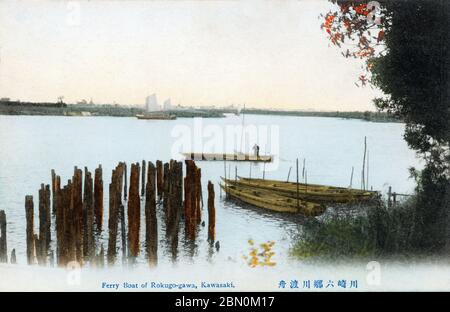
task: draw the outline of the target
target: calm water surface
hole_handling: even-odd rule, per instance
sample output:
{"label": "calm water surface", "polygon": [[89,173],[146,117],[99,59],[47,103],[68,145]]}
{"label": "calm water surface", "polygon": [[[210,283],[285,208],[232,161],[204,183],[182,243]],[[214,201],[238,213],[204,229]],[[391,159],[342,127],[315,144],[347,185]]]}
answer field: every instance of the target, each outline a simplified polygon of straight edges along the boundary
{"label": "calm water surface", "polygon": [[[230,116],[226,118],[197,120],[189,119],[180,119],[173,121],[147,121],[130,118],[96,117],[0,116],[0,208],[6,211],[8,222],[8,249],[16,248],[19,263],[25,263],[25,224],[24,195],[31,194],[35,199],[35,212],[37,212],[38,190],[42,182],[50,184],[50,170],[54,168],[64,184],[72,175],[74,165],[84,169],[85,165],[92,171],[101,163],[104,169],[105,211],[107,215],[107,187],[111,177],[111,171],[119,161],[134,162],[143,160],[170,160],[173,145],[179,143],[179,137],[172,137],[174,129],[192,129],[192,141],[195,123],[201,122],[203,128],[211,126],[224,131],[228,125],[242,125],[242,116]],[[409,178],[408,167],[420,165],[413,151],[409,150],[402,137],[404,125],[399,123],[378,123],[332,118],[268,116],[246,115],[245,125],[265,126],[278,128],[278,148],[272,148],[260,140],[261,153],[273,153],[277,156],[276,168],[265,168],[265,178],[285,180],[291,167],[291,180],[295,180],[295,158],[300,158],[300,171],[305,158],[308,183],[313,183],[348,186],[352,165],[354,169],[353,186],[359,187],[363,153],[363,139],[367,136],[369,155],[369,186],[385,193],[390,185],[394,191],[405,193],[412,192],[414,184]],[[203,194],[207,194],[206,187],[208,179],[216,184],[216,236],[221,246],[219,253],[211,251],[206,241],[207,229],[201,228],[194,253],[181,242],[177,266],[192,264],[204,266],[212,264],[234,263],[238,265],[245,265],[241,256],[248,253],[248,238],[260,243],[271,240],[275,241],[275,259],[279,265],[293,262],[287,257],[293,234],[302,218],[270,213],[256,209],[243,208],[238,204],[221,200],[218,184],[225,170],[223,162],[196,162],[202,169]],[[256,177],[263,177],[264,166],[245,163],[228,163],[226,168],[234,175],[236,164],[239,175]],[[160,226],[159,264],[171,263],[165,246],[163,230]],[[203,210],[203,219],[208,217]]]}

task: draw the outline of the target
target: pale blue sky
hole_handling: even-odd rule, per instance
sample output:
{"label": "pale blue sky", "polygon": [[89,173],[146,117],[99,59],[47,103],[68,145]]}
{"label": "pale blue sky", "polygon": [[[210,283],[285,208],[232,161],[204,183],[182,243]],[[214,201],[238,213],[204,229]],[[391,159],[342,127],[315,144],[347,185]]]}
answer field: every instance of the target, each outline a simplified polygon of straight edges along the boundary
{"label": "pale blue sky", "polygon": [[68,103],[91,98],[98,103],[142,104],[146,95],[156,93],[160,102],[166,98],[172,98],[172,103],[186,105],[225,105],[246,103],[247,107],[276,107],[285,109],[360,110],[374,109],[371,100],[377,92],[368,88],[357,88],[354,83],[361,72],[359,60],[344,59],[337,48],[330,46],[325,34],[320,28],[319,14],[327,12],[332,5],[326,0],[290,1],[93,1],[0,1],[0,97],[36,101],[54,101],[62,94]]}

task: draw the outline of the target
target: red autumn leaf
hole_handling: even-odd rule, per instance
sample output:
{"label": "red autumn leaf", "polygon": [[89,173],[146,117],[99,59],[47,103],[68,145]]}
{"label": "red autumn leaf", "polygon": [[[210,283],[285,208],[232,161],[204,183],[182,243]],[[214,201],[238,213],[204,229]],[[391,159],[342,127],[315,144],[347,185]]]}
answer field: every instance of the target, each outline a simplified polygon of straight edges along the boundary
{"label": "red autumn leaf", "polygon": [[378,32],[377,42],[379,42],[383,40],[385,32],[384,30],[380,30],[379,34]]}

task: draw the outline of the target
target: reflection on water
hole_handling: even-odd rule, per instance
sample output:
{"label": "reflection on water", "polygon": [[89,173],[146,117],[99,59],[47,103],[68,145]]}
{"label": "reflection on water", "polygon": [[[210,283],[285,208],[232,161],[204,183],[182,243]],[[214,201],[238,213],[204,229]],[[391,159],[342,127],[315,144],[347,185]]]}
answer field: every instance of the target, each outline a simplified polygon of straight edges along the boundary
{"label": "reflection on water", "polygon": [[[193,126],[193,119],[180,119],[172,121],[139,121],[134,118],[120,118],[102,117],[80,118],[29,116],[0,116],[0,210],[5,210],[8,218],[8,250],[16,249],[18,262],[24,264],[26,260],[24,199],[27,194],[37,195],[37,190],[42,182],[50,183],[50,169],[55,169],[65,182],[71,177],[74,164],[92,170],[101,164],[105,173],[110,173],[119,160],[130,163],[143,160],[170,159],[173,139],[170,131],[177,124]],[[349,184],[351,167],[360,168],[362,161],[362,140],[366,135],[370,152],[370,185],[376,190],[385,191],[390,184],[396,192],[409,193],[413,188],[414,182],[408,179],[408,167],[420,165],[402,139],[403,125],[396,123],[377,123],[329,118],[269,116],[256,116],[248,115],[245,124],[266,125],[277,125],[279,129],[279,165],[276,171],[265,171],[265,178],[286,180],[290,168],[295,168],[295,158],[306,158],[308,169],[308,182],[313,183],[345,186]],[[195,242],[185,240],[182,225],[178,237],[178,251],[174,258],[172,250],[173,241],[167,241],[163,207],[157,205],[158,231],[158,268],[168,265],[187,266],[191,264],[202,267],[218,265],[247,265],[241,256],[248,254],[248,240],[252,239],[258,243],[274,241],[274,260],[279,268],[291,262],[288,256],[294,234],[304,217],[268,212],[233,201],[225,201],[216,190],[216,241],[220,242],[219,251],[207,241],[207,227],[199,226]],[[218,190],[219,177],[224,175],[224,164],[220,162],[196,162],[202,171],[203,194],[207,194],[206,186],[209,179],[213,182]],[[235,167],[239,175],[257,177],[263,176],[263,167],[246,163],[233,163],[230,170],[233,177]],[[241,117],[228,117],[219,119],[204,119],[203,124],[224,127],[229,124],[242,124]],[[145,245],[141,245],[141,252],[137,259],[137,266],[145,265]],[[96,238],[107,247],[108,234],[104,232]],[[140,231],[140,241],[145,243],[145,231]],[[141,214],[141,229],[145,229],[145,218]],[[207,217],[206,206],[202,212],[202,221]],[[104,202],[108,203],[108,195],[106,190]],[[355,174],[354,185],[358,185],[358,178]],[[104,223],[108,216],[105,208]],[[265,153],[263,145],[260,153]]]}

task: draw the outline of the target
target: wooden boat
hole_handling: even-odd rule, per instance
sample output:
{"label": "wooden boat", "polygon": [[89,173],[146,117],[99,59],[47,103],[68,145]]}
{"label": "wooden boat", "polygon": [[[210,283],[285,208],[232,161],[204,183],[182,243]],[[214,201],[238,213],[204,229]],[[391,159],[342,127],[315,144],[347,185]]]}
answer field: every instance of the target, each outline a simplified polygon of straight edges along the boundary
{"label": "wooden boat", "polygon": [[272,193],[265,190],[239,186],[230,184],[220,184],[220,187],[231,197],[256,207],[278,212],[295,213],[299,213],[308,216],[316,216],[322,214],[326,209],[324,205],[305,201],[299,199],[297,207],[297,200],[292,198]]}
{"label": "wooden boat", "polygon": [[[351,192],[357,194],[367,194],[365,195],[374,194],[378,192],[373,191],[342,187],[333,186],[316,184],[312,184],[298,183],[300,189],[304,189],[321,191],[326,192]],[[257,183],[261,185],[268,185],[276,187],[290,188],[296,190],[298,184],[294,182],[289,182],[277,180],[251,178],[249,178],[238,176],[239,180],[251,183]]]}
{"label": "wooden boat", "polygon": [[[298,198],[307,201],[323,203],[346,203],[370,200],[376,195],[376,192],[363,191],[359,190],[341,188],[317,185],[309,186],[311,185],[299,185],[298,192]],[[239,177],[241,178],[238,180],[223,180],[228,184],[235,185],[239,187],[246,187],[264,190],[275,194],[297,199],[297,187],[296,183],[293,183],[271,180],[251,179]]]}
{"label": "wooden boat", "polygon": [[176,116],[165,113],[153,113],[151,114],[138,114],[135,116],[139,119],[150,120],[175,120],[176,118]]}
{"label": "wooden boat", "polygon": [[182,153],[185,158],[189,160],[204,161],[224,161],[222,160],[231,161],[237,161],[258,162],[272,162],[272,155],[261,155],[259,156],[240,153],[229,154],[225,153],[190,153]]}

